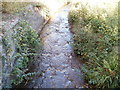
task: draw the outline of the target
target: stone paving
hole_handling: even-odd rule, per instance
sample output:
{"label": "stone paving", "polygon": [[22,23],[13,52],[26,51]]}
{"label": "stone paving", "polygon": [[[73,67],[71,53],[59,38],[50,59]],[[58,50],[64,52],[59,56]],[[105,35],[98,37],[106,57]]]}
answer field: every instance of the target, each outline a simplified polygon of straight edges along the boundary
{"label": "stone paving", "polygon": [[71,44],[72,42],[73,44],[72,35],[70,31],[69,31],[68,14],[69,9],[66,7],[59,12],[55,13],[54,17],[52,18],[50,23],[46,25],[41,35],[41,36],[43,43],[44,49],[42,55],[42,62],[40,59],[40,62],[37,62],[38,66],[36,67],[36,71],[42,71],[42,75],[37,76],[30,82],[26,85],[26,87],[31,88],[80,88],[83,86],[84,82],[81,75],[82,75],[79,68],[80,68],[80,64],[79,63],[76,59],[74,55],[73,50]]}

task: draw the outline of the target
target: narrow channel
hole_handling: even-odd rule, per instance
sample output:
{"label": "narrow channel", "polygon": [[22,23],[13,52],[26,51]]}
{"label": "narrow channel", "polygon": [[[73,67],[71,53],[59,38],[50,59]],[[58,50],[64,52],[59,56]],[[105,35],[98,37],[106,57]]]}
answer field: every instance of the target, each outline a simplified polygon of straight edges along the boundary
{"label": "narrow channel", "polygon": [[44,48],[42,55],[42,61],[40,60],[37,61],[41,63],[38,63],[38,65],[36,69],[37,70],[42,72],[42,75],[40,75],[34,78],[33,81],[27,83],[26,86],[26,87],[31,88],[80,88],[83,86],[84,82],[82,78],[82,74],[80,70],[80,65],[76,58],[75,57],[71,44],[72,42],[73,44],[72,34],[69,29],[68,16],[69,10],[69,6],[65,6],[58,12],[56,12],[54,16],[51,20],[45,27],[41,35],[42,40],[43,44],[43,48]]}

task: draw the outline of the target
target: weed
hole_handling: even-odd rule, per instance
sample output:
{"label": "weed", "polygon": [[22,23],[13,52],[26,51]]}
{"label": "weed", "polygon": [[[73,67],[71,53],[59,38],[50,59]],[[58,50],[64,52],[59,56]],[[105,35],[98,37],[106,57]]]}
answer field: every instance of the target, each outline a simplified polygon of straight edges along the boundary
{"label": "weed", "polygon": [[[85,79],[89,84],[94,85],[99,88],[113,88],[120,87],[120,78],[119,73],[120,75],[120,69],[118,57],[118,51],[114,48],[118,47],[118,30],[117,23],[118,21],[116,12],[114,12],[105,16],[103,16],[104,13],[108,13],[106,12],[105,12],[101,14],[96,14],[93,12],[92,14],[91,11],[87,8],[83,7],[75,10],[72,10],[69,14],[69,20],[70,24],[73,24],[74,26],[72,30],[74,31],[74,50],[76,54],[82,56],[80,57],[85,59],[83,60],[89,60],[83,65],[82,70],[85,76]],[[105,11],[104,9],[103,11]]]}
{"label": "weed", "polygon": [[[4,53],[7,55],[4,55],[2,61],[3,59],[3,67],[6,63],[11,64],[7,66],[9,67],[11,71],[10,73],[11,81],[11,85],[16,85],[20,84],[23,80],[28,79],[30,78],[28,77],[35,75],[35,72],[27,73],[26,72],[28,71],[28,67],[29,63],[33,61],[33,59],[34,61],[37,54],[38,56],[38,50],[40,51],[42,48],[41,43],[35,30],[32,29],[29,24],[25,21],[20,21],[16,27],[13,31],[11,36],[8,36],[8,34],[4,35],[3,40],[3,45],[6,52]],[[14,51],[12,54],[11,51]],[[14,49],[12,48],[13,46],[14,48]],[[12,40],[12,44],[11,42]],[[4,72],[6,72],[5,70]]]}

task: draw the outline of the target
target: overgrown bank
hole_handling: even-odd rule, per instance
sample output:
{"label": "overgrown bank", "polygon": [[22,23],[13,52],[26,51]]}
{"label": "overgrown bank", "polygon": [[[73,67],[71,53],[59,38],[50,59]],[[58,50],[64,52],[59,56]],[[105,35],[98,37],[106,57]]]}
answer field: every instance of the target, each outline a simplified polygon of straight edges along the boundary
{"label": "overgrown bank", "polygon": [[[32,72],[29,70],[30,64],[36,60],[38,55],[39,54],[41,53],[42,45],[37,32],[42,29],[43,23],[47,20],[45,20],[49,15],[48,8],[46,11],[46,7],[43,4],[39,3],[30,3],[8,2],[4,2],[6,3],[1,3],[3,4],[2,17],[2,26],[3,24],[2,31],[2,53],[2,88],[10,88],[13,86],[19,85],[21,83],[25,81],[28,81],[32,76],[37,74],[37,72]],[[42,15],[41,13],[42,11]]]}
{"label": "overgrown bank", "polygon": [[69,13],[69,21],[72,27],[72,29],[71,29],[74,34],[74,50],[76,54],[80,56],[86,61],[82,68],[83,74],[84,72],[85,79],[89,84],[94,86],[98,88],[113,88],[120,87],[120,70],[118,54],[118,17],[117,8],[113,11],[115,12],[108,13],[106,9],[98,9],[99,11],[99,13],[94,12],[94,10],[90,10],[90,8],[84,5],[77,3],[74,5],[74,9]]}
{"label": "overgrown bank", "polygon": [[[4,82],[4,87],[7,87],[5,88],[11,87],[6,85],[16,85],[20,84],[23,80],[27,79],[34,74],[34,72],[32,73],[25,73],[28,71],[28,67],[29,63],[33,60],[35,60],[35,56],[37,55],[38,49],[39,51],[41,46],[40,43],[40,39],[39,41],[38,36],[35,30],[33,30],[25,21],[23,22],[19,22],[19,23],[16,29],[12,30],[14,31],[12,32],[11,33],[9,29],[4,35],[3,38],[3,49],[4,55],[2,56],[3,68],[3,73],[5,76],[5,77],[3,76],[4,79],[6,76],[7,72],[5,71],[8,71],[10,75],[7,77],[11,77],[9,81],[8,82]],[[7,64],[7,67],[10,67],[8,68],[4,68]],[[10,33],[12,34],[9,34]],[[7,69],[9,70],[6,70]]]}

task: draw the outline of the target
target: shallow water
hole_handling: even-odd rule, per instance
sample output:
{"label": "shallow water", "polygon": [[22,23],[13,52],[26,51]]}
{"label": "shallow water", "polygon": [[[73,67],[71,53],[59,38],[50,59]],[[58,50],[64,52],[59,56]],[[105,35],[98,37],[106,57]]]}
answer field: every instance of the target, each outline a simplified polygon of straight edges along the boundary
{"label": "shallow water", "polygon": [[42,72],[42,75],[36,75],[30,83],[29,81],[26,85],[26,87],[31,88],[80,88],[82,87],[84,83],[81,74],[82,76],[82,74],[79,69],[80,65],[78,61],[76,59],[72,48],[71,43],[73,43],[72,34],[69,29],[68,17],[69,7],[67,6],[63,8],[59,11],[60,12],[55,13],[54,17],[52,18],[50,23],[46,25],[41,35],[42,40],[43,44],[44,50],[41,57],[42,61],[40,60],[38,60],[34,68],[36,68],[35,70],[39,72]]}

